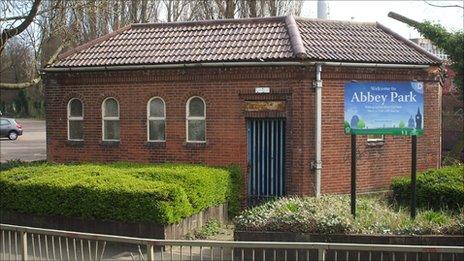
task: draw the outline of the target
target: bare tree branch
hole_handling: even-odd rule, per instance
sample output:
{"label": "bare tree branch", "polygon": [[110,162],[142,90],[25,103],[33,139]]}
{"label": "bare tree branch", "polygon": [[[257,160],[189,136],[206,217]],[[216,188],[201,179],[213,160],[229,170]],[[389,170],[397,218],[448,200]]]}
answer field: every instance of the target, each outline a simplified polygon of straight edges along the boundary
{"label": "bare tree branch", "polygon": [[[0,17],[0,22],[4,22],[18,20],[26,19],[29,16],[27,15],[17,15],[19,16],[2,17]],[[42,10],[38,12],[37,12],[36,16],[38,16],[46,13],[51,11],[54,8],[51,8],[46,10]]]}
{"label": "bare tree branch", "polygon": [[423,0],[425,3],[429,5],[434,7],[449,8],[459,8],[464,9],[464,6],[456,5],[439,5],[430,3],[426,0]]}
{"label": "bare tree branch", "polygon": [[[0,83],[0,89],[22,89],[34,86],[39,83],[42,79],[42,75],[38,74],[38,76],[31,80],[27,82],[17,83]],[[66,44],[61,44],[53,54],[49,60],[46,65],[53,63],[64,48]]]}
{"label": "bare tree branch", "polygon": [[34,86],[34,85],[38,84],[41,80],[41,76],[39,76],[28,82],[16,83],[0,83],[0,89],[23,89]]}
{"label": "bare tree branch", "polygon": [[25,30],[33,21],[35,17],[37,14],[39,6],[42,0],[35,0],[33,4],[29,13],[22,23],[17,26],[17,27],[9,29],[6,29],[1,32],[0,45],[0,55],[4,49],[7,40],[19,34]]}

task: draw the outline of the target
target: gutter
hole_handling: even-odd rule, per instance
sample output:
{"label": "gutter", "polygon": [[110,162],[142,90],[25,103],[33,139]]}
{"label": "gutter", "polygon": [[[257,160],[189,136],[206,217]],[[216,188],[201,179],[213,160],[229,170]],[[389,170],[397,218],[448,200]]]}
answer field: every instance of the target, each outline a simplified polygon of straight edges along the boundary
{"label": "gutter", "polygon": [[235,66],[239,67],[244,66],[297,66],[302,65],[301,62],[289,62],[282,61],[280,62],[223,62],[201,63],[191,63],[169,64],[136,65],[107,66],[83,67],[55,68],[53,67],[43,69],[43,72],[67,72],[90,71],[109,71],[116,70],[114,71],[125,70],[162,69],[177,68],[187,68],[210,67],[231,67]]}
{"label": "gutter", "polygon": [[63,67],[51,67],[42,69],[42,72],[76,72],[99,71],[108,71],[131,70],[156,69],[183,68],[213,67],[230,67],[253,66],[311,66],[318,65],[348,67],[358,67],[381,68],[407,68],[411,69],[418,68],[427,68],[431,65],[403,64],[375,63],[363,63],[341,62],[310,61],[282,61],[268,62],[264,61],[262,62],[225,62],[203,63],[192,63],[170,64],[135,65],[108,66],[70,67],[65,68]]}

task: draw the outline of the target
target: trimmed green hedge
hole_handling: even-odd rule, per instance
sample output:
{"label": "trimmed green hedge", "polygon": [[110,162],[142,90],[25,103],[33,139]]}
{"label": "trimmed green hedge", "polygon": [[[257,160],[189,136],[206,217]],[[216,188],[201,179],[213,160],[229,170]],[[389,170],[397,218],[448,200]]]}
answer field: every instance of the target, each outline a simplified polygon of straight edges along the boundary
{"label": "trimmed green hedge", "polygon": [[38,164],[19,166],[3,171],[0,176],[0,208],[4,210],[10,210],[36,214],[59,215],[110,220],[135,221],[148,221],[169,224],[175,223],[208,207],[220,204],[228,201],[231,206],[237,205],[237,188],[234,182],[236,173],[227,169],[213,168],[195,165],[177,164],[161,164],[157,165],[118,163],[114,164],[94,164],[66,165],[42,163]]}
{"label": "trimmed green hedge", "polygon": [[[439,169],[429,170],[417,176],[417,184],[416,188],[417,192],[417,203],[418,207],[433,209],[444,209],[455,210],[464,207],[464,165],[456,165],[454,166],[450,166]],[[398,203],[402,205],[407,205],[410,203],[411,183],[410,177],[401,177],[393,179],[391,186],[393,193],[393,199]]]}

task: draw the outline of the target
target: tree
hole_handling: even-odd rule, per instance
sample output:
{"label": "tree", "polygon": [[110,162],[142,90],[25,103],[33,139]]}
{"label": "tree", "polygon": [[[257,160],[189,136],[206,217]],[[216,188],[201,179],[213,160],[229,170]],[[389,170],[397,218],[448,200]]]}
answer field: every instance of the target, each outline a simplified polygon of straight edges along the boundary
{"label": "tree", "polygon": [[401,120],[399,124],[399,128],[405,128],[406,126],[405,122]]}
{"label": "tree", "polygon": [[344,127],[345,133],[349,133],[351,128],[350,129],[350,125],[348,121],[344,121]]}
{"label": "tree", "polygon": [[358,123],[357,124],[357,128],[362,129],[366,128],[365,127],[365,121],[363,119],[359,119]]}
{"label": "tree", "polygon": [[18,25],[14,27],[7,29],[2,29],[1,33],[0,42],[0,56],[3,51],[7,41],[10,39],[26,30],[33,21],[37,14],[40,4],[42,0],[34,0],[34,1],[30,10],[28,14],[21,17],[17,17],[19,21],[19,19],[23,19],[23,21]]}
{"label": "tree", "polygon": [[[419,22],[393,12],[389,12],[388,16],[411,26],[418,30],[421,34],[432,42],[436,46],[442,49],[447,54],[451,61],[451,68],[455,71],[456,75],[454,81],[455,85],[460,93],[460,99],[464,101],[463,85],[464,81],[464,31],[448,32],[444,27],[439,24],[434,24],[428,21],[423,22]],[[464,132],[463,132],[450,154],[451,157],[458,159],[464,148]]]}
{"label": "tree", "polygon": [[394,12],[389,12],[387,16],[404,23],[418,30],[424,37],[428,39],[436,46],[444,51],[448,56],[451,61],[451,68],[456,72],[456,76],[454,82],[460,93],[460,98],[464,100],[463,88],[464,76],[464,31],[449,32],[441,25],[432,23],[428,21],[420,22],[411,19]]}

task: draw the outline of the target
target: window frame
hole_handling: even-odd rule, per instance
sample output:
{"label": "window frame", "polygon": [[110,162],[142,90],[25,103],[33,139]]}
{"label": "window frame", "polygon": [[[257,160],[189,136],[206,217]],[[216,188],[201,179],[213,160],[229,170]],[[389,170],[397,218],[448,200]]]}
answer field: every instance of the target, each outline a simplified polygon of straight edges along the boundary
{"label": "window frame", "polygon": [[[368,143],[373,142],[373,143],[378,142],[385,142],[385,135],[381,134],[377,134],[373,135],[367,135],[366,139]],[[381,138],[369,138],[369,136],[381,136]]]}
{"label": "window frame", "polygon": [[[206,103],[204,99],[202,97],[198,96],[192,96],[187,100],[186,105],[186,122],[185,120],[186,128],[186,142],[189,143],[206,143],[207,139],[207,132],[206,117],[207,119],[206,112]],[[189,140],[189,120],[202,120],[204,121],[205,129],[205,136],[204,140],[200,141],[194,140]],[[190,114],[190,102],[195,98],[199,98],[203,103],[203,115],[205,115],[201,117],[199,116],[189,116]]]}
{"label": "window frame", "polygon": [[[120,105],[118,99],[117,99],[114,97],[108,97],[104,99],[101,105],[102,125],[102,141],[116,142],[120,142],[120,138],[118,139],[105,139],[105,121],[107,120],[109,121],[114,120],[112,121],[117,120],[120,122]],[[114,99],[117,103],[118,112],[118,116],[117,117],[111,116],[105,116],[105,104],[108,99]],[[119,125],[120,130],[121,130],[121,126]]]}
{"label": "window frame", "polygon": [[[84,121],[84,105],[81,99],[77,98],[72,98],[68,101],[67,108],[67,140],[70,141],[83,141],[84,139],[85,138],[79,139],[71,139],[70,136],[70,121],[82,121],[82,125]],[[71,116],[71,103],[74,100],[78,100],[81,104],[82,110],[81,117]],[[85,134],[82,134],[82,138],[84,135]]]}
{"label": "window frame", "polygon": [[[9,120],[5,119],[1,118],[3,119],[0,119],[0,125],[12,125],[12,124]],[[6,122],[6,124],[1,124],[2,121]]]}
{"label": "window frame", "polygon": [[[166,105],[165,101],[161,97],[157,96],[150,98],[148,102],[147,103],[147,122],[146,120],[147,128],[147,142],[166,142]],[[152,120],[163,120],[164,122],[164,140],[150,140],[150,121]],[[154,99],[158,99],[162,101],[163,105],[164,117],[150,116],[150,105],[153,100],[156,100]]]}

